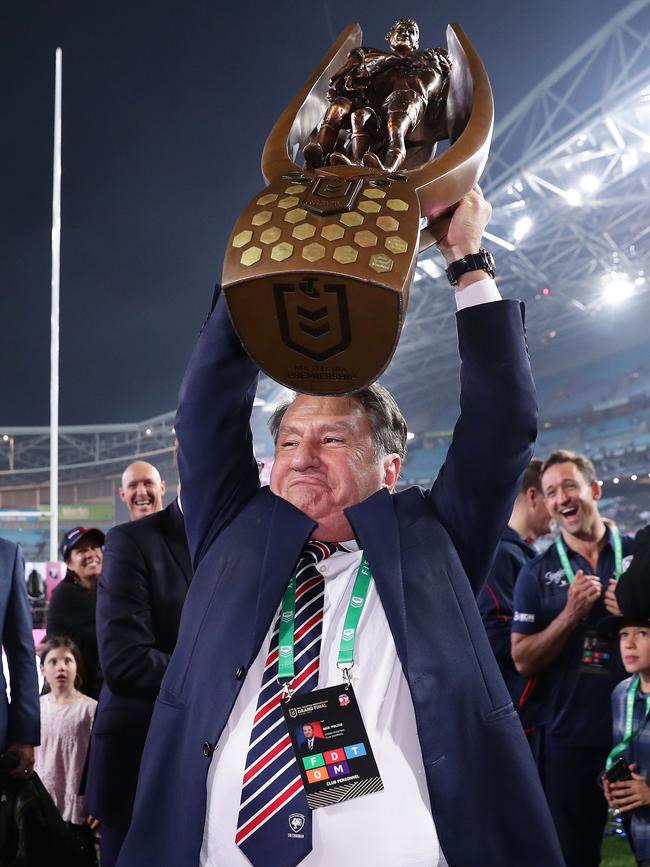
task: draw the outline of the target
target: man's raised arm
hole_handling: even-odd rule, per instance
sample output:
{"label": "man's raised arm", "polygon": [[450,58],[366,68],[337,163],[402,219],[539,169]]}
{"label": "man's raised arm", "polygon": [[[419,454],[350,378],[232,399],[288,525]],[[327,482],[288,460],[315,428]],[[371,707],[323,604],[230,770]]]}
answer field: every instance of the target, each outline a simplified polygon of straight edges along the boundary
{"label": "man's raised arm", "polygon": [[[456,286],[457,319],[461,365],[460,415],[445,462],[430,493],[432,503],[451,537],[475,592],[479,590],[485,579],[499,538],[508,521],[521,475],[530,459],[536,435],[537,404],[525,339],[522,308],[518,301],[502,300],[494,282],[480,269],[462,274]],[[447,235],[438,245],[448,264],[480,251],[482,234],[492,210],[476,187],[471,193],[464,197],[454,213]]]}
{"label": "man's raised arm", "polygon": [[191,557],[194,569],[201,558],[207,539],[226,525],[259,487],[259,476],[255,459],[249,422],[258,379],[259,370],[246,354],[230,323],[223,296],[219,291],[212,311],[203,328],[189,362],[180,391],[175,427],[179,445],[178,457],[183,512]]}

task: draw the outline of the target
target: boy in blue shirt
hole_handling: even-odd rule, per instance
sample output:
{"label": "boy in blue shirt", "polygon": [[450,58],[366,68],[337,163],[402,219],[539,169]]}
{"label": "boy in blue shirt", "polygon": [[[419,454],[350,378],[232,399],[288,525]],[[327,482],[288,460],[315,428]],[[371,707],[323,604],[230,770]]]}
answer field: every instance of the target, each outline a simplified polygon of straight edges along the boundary
{"label": "boy in blue shirt", "polygon": [[629,821],[629,831],[632,847],[639,864],[650,867],[650,788],[647,779],[650,768],[650,621],[626,618],[607,618],[611,625],[618,627],[621,659],[626,670],[631,676],[619,683],[612,692],[613,732],[614,747],[607,760],[608,769],[620,755],[629,763],[632,779],[611,783],[603,776],[605,795],[610,805],[624,814]]}

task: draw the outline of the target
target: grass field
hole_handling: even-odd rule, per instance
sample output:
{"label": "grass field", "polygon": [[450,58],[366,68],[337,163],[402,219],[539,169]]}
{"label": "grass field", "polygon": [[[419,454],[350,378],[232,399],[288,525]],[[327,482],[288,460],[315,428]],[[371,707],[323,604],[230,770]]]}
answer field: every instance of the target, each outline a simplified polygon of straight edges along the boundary
{"label": "grass field", "polygon": [[601,867],[636,867],[636,862],[633,856],[627,839],[622,838],[615,836],[609,836],[604,839],[603,846],[603,857],[601,863]]}

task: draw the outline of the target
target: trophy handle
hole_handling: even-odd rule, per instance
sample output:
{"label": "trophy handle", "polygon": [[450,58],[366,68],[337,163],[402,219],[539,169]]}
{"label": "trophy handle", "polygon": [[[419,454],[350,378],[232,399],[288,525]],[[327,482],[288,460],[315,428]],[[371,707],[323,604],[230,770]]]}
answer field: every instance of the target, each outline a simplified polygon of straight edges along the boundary
{"label": "trophy handle", "polygon": [[346,27],[302,88],[276,121],[266,141],[262,156],[261,167],[264,178],[267,184],[280,175],[292,172],[301,172],[303,168],[294,161],[314,128],[318,127],[324,112],[328,104],[326,96],[330,78],[344,63],[350,51],[361,45],[362,31],[358,24],[352,23]]}
{"label": "trophy handle", "polygon": [[446,151],[421,167],[406,172],[415,182],[423,216],[428,217],[428,226],[421,230],[419,252],[425,251],[446,234],[451,217],[444,213],[478,182],[487,160],[494,122],[494,104],[489,80],[478,54],[460,26],[452,23],[447,29],[448,48],[452,61],[449,92],[447,99],[447,117],[450,145]]}

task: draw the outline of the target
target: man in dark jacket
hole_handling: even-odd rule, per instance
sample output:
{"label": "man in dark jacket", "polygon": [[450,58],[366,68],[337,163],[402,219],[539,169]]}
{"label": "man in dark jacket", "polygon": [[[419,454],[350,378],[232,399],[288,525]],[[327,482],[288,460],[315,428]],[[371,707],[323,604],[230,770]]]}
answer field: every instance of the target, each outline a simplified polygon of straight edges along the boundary
{"label": "man in dark jacket", "polygon": [[18,755],[18,763],[11,773],[17,777],[30,776],[34,762],[34,746],[40,743],[40,720],[37,673],[31,627],[31,616],[26,592],[24,562],[19,545],[4,539],[0,539],[0,639],[6,653],[11,687],[11,700],[8,699],[3,671],[0,666],[0,752],[7,750]]}
{"label": "man in dark jacket", "polygon": [[478,597],[478,604],[488,637],[506,684],[535,754],[538,750],[537,725],[534,712],[536,677],[526,678],[517,672],[511,656],[511,631],[513,619],[515,582],[521,567],[538,554],[532,543],[550,531],[550,517],[543,498],[540,478],[542,463],[540,459],[533,459],[525,471],[511,517],[499,544],[494,562],[486,582]]}
{"label": "man in dark jacket", "polygon": [[176,641],[182,607],[192,574],[180,503],[175,499],[168,507],[153,514],[113,528],[108,532],[103,571],[98,590],[97,629],[100,660],[104,680],[92,732],[85,797],[87,809],[102,822],[101,854],[103,867],[113,867],[130,823],[141,757],[156,696]]}

